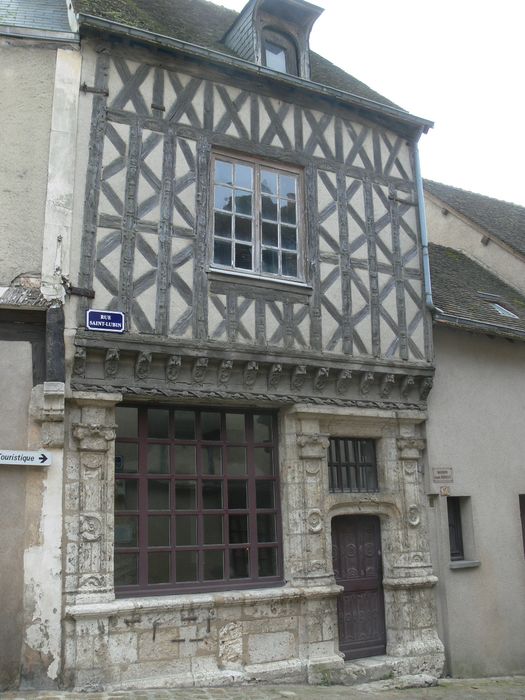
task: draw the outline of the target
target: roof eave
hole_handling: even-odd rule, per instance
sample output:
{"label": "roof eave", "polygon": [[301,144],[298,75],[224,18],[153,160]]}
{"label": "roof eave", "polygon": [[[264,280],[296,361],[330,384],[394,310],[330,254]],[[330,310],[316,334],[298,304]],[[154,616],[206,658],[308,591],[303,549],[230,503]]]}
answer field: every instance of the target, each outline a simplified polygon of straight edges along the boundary
{"label": "roof eave", "polygon": [[447,313],[439,311],[436,311],[433,316],[434,323],[438,323],[450,327],[486,335],[495,335],[514,340],[525,341],[525,330],[521,330],[498,324],[491,323]]}
{"label": "roof eave", "polygon": [[272,70],[263,66],[259,66],[243,59],[166,36],[83,13],[79,13],[77,17],[80,29],[89,28],[132,39],[163,48],[174,50],[220,64],[238,68],[252,74],[262,76],[291,87],[297,87],[316,95],[335,99],[348,105],[381,115],[412,129],[416,138],[434,126],[433,122],[411,114],[402,110],[334,88]]}

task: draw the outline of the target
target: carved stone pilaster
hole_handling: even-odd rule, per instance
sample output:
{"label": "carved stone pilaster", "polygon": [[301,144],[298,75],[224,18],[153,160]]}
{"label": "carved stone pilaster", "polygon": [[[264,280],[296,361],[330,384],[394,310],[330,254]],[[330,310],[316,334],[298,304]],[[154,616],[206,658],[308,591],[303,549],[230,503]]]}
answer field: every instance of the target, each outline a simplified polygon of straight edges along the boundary
{"label": "carved stone pilaster", "polygon": [[109,426],[93,424],[82,424],[73,424],[73,437],[78,440],[82,451],[99,452],[107,452],[110,441],[114,441],[116,434],[116,425]]}
{"label": "carved stone pilaster", "polygon": [[424,439],[417,437],[401,437],[397,439],[397,445],[400,457],[403,460],[419,460],[423,451],[426,449],[426,442]]}
{"label": "carved stone pilaster", "polygon": [[315,459],[323,459],[326,455],[326,451],[329,446],[329,440],[328,436],[319,434],[303,434],[298,436],[297,441],[299,448],[299,453],[302,458],[310,460]]}

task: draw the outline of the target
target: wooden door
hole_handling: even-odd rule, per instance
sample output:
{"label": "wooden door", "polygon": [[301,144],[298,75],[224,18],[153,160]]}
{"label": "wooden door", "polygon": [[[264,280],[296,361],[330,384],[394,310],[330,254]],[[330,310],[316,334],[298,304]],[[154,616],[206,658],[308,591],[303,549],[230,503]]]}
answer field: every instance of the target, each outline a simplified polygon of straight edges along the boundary
{"label": "wooden door", "polygon": [[384,654],[386,650],[386,641],[384,607],[384,598],[382,584],[382,567],[380,525],[379,517],[374,516],[339,516],[332,520],[333,563],[336,582],[344,588],[338,599],[338,615],[340,651],[344,653],[346,660]]}

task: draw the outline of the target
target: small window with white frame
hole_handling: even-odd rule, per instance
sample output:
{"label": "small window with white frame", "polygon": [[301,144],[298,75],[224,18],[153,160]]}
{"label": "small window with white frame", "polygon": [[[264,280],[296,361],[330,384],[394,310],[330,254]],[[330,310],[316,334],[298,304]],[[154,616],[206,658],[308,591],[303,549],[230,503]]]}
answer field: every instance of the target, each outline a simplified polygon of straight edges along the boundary
{"label": "small window with white frame", "polygon": [[300,225],[300,172],[250,160],[239,159],[217,154],[213,159],[213,239],[212,266],[216,268],[268,277],[303,280],[302,247]]}

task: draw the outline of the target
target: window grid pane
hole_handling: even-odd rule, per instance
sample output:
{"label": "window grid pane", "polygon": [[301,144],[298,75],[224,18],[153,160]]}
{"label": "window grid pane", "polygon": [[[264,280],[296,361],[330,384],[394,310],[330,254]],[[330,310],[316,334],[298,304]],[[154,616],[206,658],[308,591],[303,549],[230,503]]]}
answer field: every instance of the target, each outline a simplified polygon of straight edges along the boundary
{"label": "window grid pane", "polygon": [[373,440],[342,438],[331,438],[328,453],[329,481],[329,488],[331,492],[375,492],[379,491],[375,450],[375,444]]}
{"label": "window grid pane", "polygon": [[281,531],[276,447],[277,439],[275,416],[266,412],[249,413],[212,409],[163,409],[167,415],[160,414],[159,409],[137,408],[138,428],[136,437],[124,437],[117,441],[116,455],[122,454],[121,446],[138,454],[138,465],[135,471],[122,471],[122,460],[116,462],[115,519],[117,526],[115,534],[115,583],[117,595],[138,595],[147,591],[213,590],[275,584],[282,576]]}

